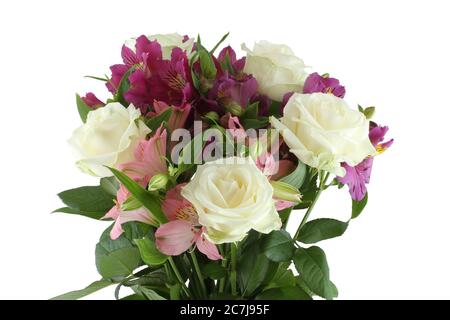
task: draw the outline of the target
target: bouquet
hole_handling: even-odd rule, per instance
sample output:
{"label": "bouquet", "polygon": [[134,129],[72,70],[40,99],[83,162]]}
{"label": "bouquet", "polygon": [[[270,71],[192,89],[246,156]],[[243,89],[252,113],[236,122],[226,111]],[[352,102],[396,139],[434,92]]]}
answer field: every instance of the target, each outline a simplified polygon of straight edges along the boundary
{"label": "bouquet", "polygon": [[[169,34],[137,37],[122,46],[122,63],[111,66],[111,76],[91,78],[104,82],[112,97],[104,102],[92,93],[75,97],[82,122],[69,141],[77,156],[76,164],[82,172],[101,178],[99,184],[60,192],[59,197],[65,206],[54,211],[79,215],[106,222],[108,226],[101,236],[95,250],[96,266],[101,278],[84,289],[58,296],[54,299],[77,299],[108,286],[116,285],[116,299],[140,300],[185,299],[311,299],[315,296],[330,300],[338,296],[338,290],[331,280],[326,255],[316,243],[342,235],[367,204],[368,196],[366,186],[369,182],[374,158],[391,146],[393,140],[384,141],[388,128],[371,121],[374,107],[352,109],[344,99],[346,89],[336,78],[310,71],[288,46],[259,41],[250,49],[242,44],[246,57],[239,58],[229,45],[219,51],[228,34],[211,49],[206,49],[199,38]],[[333,187],[347,187],[352,200],[351,218],[347,221],[311,218],[312,211],[322,192]],[[287,233],[286,227],[292,214],[303,217],[294,234]],[[119,290],[129,287],[133,293],[124,298]]]}

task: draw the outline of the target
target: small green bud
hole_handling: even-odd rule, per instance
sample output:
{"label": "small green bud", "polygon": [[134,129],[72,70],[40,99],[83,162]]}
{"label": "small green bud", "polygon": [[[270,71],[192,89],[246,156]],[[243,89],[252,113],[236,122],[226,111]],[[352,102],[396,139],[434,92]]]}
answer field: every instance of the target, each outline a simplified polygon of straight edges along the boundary
{"label": "small green bud", "polygon": [[234,102],[229,102],[231,103],[226,104],[226,110],[232,114],[232,115],[236,116],[240,116],[242,115],[244,111],[242,107],[238,104]]}
{"label": "small green bud", "polygon": [[168,176],[165,174],[159,173],[161,174],[157,174],[151,178],[148,189],[150,191],[155,191],[160,189],[164,189],[166,187],[169,180]]}
{"label": "small green bud", "polygon": [[297,203],[301,201],[301,195],[298,189],[287,183],[280,181],[270,181],[274,191],[274,197],[278,199],[284,200],[286,201],[297,202]]}
{"label": "small green bud", "polygon": [[204,117],[208,119],[210,119],[214,121],[219,121],[220,118],[218,113],[214,112],[215,111],[211,111],[207,113],[206,113]]}
{"label": "small green bud", "polygon": [[363,112],[367,119],[371,119],[374,115],[375,111],[375,107],[371,106],[372,107],[365,108]]}

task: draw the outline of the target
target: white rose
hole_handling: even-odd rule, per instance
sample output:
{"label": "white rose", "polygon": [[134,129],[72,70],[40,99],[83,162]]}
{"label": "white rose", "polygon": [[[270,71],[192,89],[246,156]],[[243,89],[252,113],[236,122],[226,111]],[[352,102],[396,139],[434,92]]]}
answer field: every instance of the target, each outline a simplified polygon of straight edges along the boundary
{"label": "white rose", "polygon": [[284,95],[289,92],[302,92],[304,83],[308,75],[305,70],[305,66],[303,60],[294,55],[293,51],[286,45],[275,44],[265,41],[260,41],[254,45],[253,51],[249,49],[243,44],[241,48],[247,52],[246,63],[245,62],[244,72],[253,75],[259,83],[259,92],[268,96],[272,99],[278,101],[282,101]]}
{"label": "white rose", "polygon": [[114,167],[121,163],[127,162],[134,159],[134,150],[139,140],[144,139],[151,130],[139,119],[141,112],[132,105],[126,108],[119,103],[110,103],[103,107],[89,112],[86,121],[82,126],[75,130],[69,142],[74,149],[78,157],[77,165],[81,170],[94,176],[103,177],[111,176],[113,174],[105,166]]}
{"label": "white rose", "polygon": [[[177,33],[172,33],[168,34],[159,34],[151,35],[147,36],[148,39],[154,41],[156,39],[161,46],[162,51],[163,59],[170,59],[171,57],[172,49],[178,47],[187,53],[188,57],[190,55],[193,48],[194,43],[194,39],[190,38],[184,41],[184,36]],[[126,46],[133,50],[135,50],[136,39],[133,38],[125,42]]]}
{"label": "white rose", "polygon": [[368,156],[376,152],[368,137],[369,131],[369,122],[361,112],[350,109],[346,102],[342,99],[330,94],[318,93],[312,94],[294,94],[290,99],[284,109],[284,116],[279,120],[271,116],[270,120],[274,128],[279,130],[290,150],[294,154],[304,163],[312,167],[327,171],[340,176],[345,175],[345,169],[340,166],[343,161],[354,167]]}
{"label": "white rose", "polygon": [[221,159],[198,166],[197,171],[192,180],[182,190],[182,196],[192,203],[198,214],[200,224],[206,227],[206,237],[212,242],[217,244],[235,242],[243,239],[251,229],[265,234],[281,228],[281,221],[275,207],[273,199],[273,189],[268,180],[256,166],[251,158],[242,158],[232,157],[225,159]]}

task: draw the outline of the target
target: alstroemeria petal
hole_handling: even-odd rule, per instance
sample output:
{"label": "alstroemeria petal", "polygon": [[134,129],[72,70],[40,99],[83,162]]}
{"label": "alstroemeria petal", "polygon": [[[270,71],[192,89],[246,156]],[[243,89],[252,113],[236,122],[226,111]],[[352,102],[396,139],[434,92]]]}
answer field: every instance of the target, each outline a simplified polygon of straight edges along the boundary
{"label": "alstroemeria petal", "polygon": [[223,259],[218,250],[216,245],[213,244],[208,240],[201,234],[201,235],[197,237],[196,244],[197,247],[199,251],[206,255],[210,260],[218,260]]}
{"label": "alstroemeria petal", "polygon": [[194,227],[188,222],[183,220],[174,220],[160,226],[155,233],[156,243],[157,248],[163,253],[170,256],[175,256],[187,251],[194,242],[196,236]]}

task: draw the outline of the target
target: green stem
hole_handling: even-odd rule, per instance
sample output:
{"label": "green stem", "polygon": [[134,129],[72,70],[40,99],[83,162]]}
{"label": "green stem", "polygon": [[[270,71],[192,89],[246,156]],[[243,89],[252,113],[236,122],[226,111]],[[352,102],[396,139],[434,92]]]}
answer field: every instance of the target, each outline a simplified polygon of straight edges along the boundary
{"label": "green stem", "polygon": [[318,173],[320,178],[319,189],[316,195],[308,209],[305,214],[295,234],[294,239],[294,240],[297,239],[303,226],[305,225],[321,194],[323,190],[330,173],[327,172],[325,175],[323,171],[319,171]]}
{"label": "green stem", "polygon": [[176,265],[171,256],[170,258],[169,256],[168,260],[171,267],[178,281],[182,287],[185,294],[189,297],[190,295],[189,291]]}
{"label": "green stem", "polygon": [[[222,262],[222,267],[226,268],[227,266],[227,261],[225,252],[224,247],[224,245],[219,245],[219,249],[222,256],[223,257]],[[223,293],[225,288],[225,285],[226,277],[219,279],[219,293]]]}
{"label": "green stem", "polygon": [[195,270],[198,278],[199,279],[202,291],[203,294],[205,299],[207,298],[207,291],[202,273],[199,266],[198,261],[196,256],[195,251],[191,250],[190,253],[194,267]]}
{"label": "green stem", "polygon": [[235,243],[232,243],[231,246],[231,254],[230,252],[231,260],[231,270],[230,279],[232,295],[235,296],[237,295],[237,284],[236,277],[237,257],[237,248]]}

